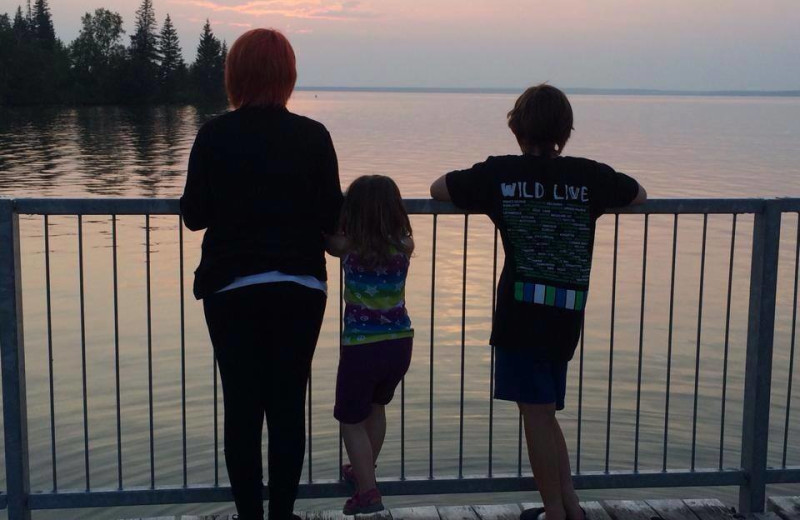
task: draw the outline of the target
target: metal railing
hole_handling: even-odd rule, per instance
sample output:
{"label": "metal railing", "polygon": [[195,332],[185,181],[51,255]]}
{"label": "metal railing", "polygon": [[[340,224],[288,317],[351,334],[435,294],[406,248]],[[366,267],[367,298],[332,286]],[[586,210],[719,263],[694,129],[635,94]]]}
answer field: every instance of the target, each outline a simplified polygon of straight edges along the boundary
{"label": "metal railing", "polygon": [[[230,488],[219,483],[217,381],[214,377],[214,480],[206,485],[190,485],[187,478],[186,367],[184,296],[184,240],[177,199],[0,199],[0,346],[2,350],[3,421],[7,493],[0,495],[0,507],[8,510],[10,520],[30,519],[30,510],[231,501]],[[740,511],[763,511],[767,483],[800,483],[800,466],[787,466],[798,294],[798,261],[800,257],[800,199],[663,199],[613,213],[612,269],[604,464],[602,471],[585,471],[581,469],[582,407],[584,400],[584,337],[578,350],[578,392],[575,485],[579,488],[630,488],[692,486],[738,486]],[[405,201],[410,214],[431,216],[429,347],[427,359],[428,407],[427,474],[406,474],[406,384],[400,390],[400,472],[396,477],[379,481],[385,495],[405,495],[516,491],[536,489],[532,477],[523,473],[521,421],[518,428],[517,474],[498,474],[493,464],[494,404],[489,397],[488,468],[482,475],[465,475],[465,360],[467,309],[467,256],[470,216],[449,204],[417,199]],[[68,214],[77,218],[83,441],[85,490],[64,490],[58,487],[54,399],[49,217]],[[90,446],[87,402],[85,281],[83,216],[108,216],[111,223],[116,406],[117,489],[93,489],[90,480]],[[181,405],[182,458],[181,463],[182,485],[170,486],[157,485],[154,446],[153,352],[151,323],[150,216],[175,214],[179,244]],[[149,487],[131,488],[123,482],[122,414],[120,404],[120,381],[117,234],[118,216],[145,215],[145,223],[149,438]],[[457,474],[443,475],[434,470],[434,390],[436,341],[437,229],[440,215],[463,215],[463,256],[461,265],[460,340],[460,369]],[[52,454],[52,489],[31,489],[24,335],[23,331],[20,235],[19,215],[43,216],[48,358],[49,431]],[[632,470],[611,470],[610,458],[615,334],[620,214],[643,214],[643,230],[633,462]],[[643,358],[650,216],[672,216],[671,278],[669,284],[668,329],[662,466],[644,469],[640,467],[640,430]],[[702,236],[693,387],[691,464],[685,469],[667,467],[671,388],[679,377],[672,373],[678,222],[682,215],[702,216]],[[699,384],[709,215],[731,215],[730,253],[727,267],[727,286],[718,467],[696,468]],[[741,427],[739,446],[741,463],[729,470],[723,464],[730,343],[731,301],[737,230],[740,215],[753,215]],[[768,454],[776,301],[782,214],[798,214],[798,232],[794,254],[792,311],[782,459],[780,467],[768,467]],[[313,477],[312,393],[308,393],[309,437],[306,478],[301,484],[300,498],[344,496],[348,489],[340,479],[320,480]],[[494,230],[492,284],[497,280],[498,232]],[[343,459],[340,438],[339,463]]]}

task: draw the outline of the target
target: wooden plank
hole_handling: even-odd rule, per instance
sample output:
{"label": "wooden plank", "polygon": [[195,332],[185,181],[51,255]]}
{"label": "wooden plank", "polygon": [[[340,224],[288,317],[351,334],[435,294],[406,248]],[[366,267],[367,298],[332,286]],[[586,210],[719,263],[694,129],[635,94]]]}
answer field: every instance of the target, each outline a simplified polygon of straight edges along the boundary
{"label": "wooden plank", "polygon": [[581,506],[583,507],[586,514],[586,520],[612,520],[609,515],[603,507],[601,503],[596,501],[590,501],[588,502],[581,502]]}
{"label": "wooden plank", "polygon": [[423,507],[418,507],[396,508],[391,509],[390,512],[393,520],[440,520],[440,516],[435,506],[425,506]]}
{"label": "wooden plank", "polygon": [[604,501],[603,506],[613,520],[651,520],[660,518],[658,514],[644,501],[614,500],[616,501]]}
{"label": "wooden plank", "polygon": [[[600,503],[596,501],[591,501],[587,502],[581,502],[581,506],[584,510],[586,514],[586,520],[612,520],[611,518]],[[531,509],[540,507],[544,504],[537,502],[523,502],[521,506],[523,510]]]}
{"label": "wooden plank", "polygon": [[307,520],[343,520],[346,518],[341,510],[325,510],[323,511],[307,511],[306,516]]}
{"label": "wooden plank", "polygon": [[232,515],[223,514],[225,515],[212,515],[194,516],[190,516],[184,515],[180,517],[180,520],[230,520]]}
{"label": "wooden plank", "polygon": [[752,513],[744,515],[737,515],[737,519],[754,520],[783,520],[780,516],[773,512],[767,512],[765,513]]}
{"label": "wooden plank", "polygon": [[521,512],[520,507],[516,504],[507,504],[503,505],[480,505],[472,506],[475,512],[481,520],[519,520],[519,516]]}
{"label": "wooden plank", "polygon": [[735,513],[735,509],[726,505],[717,499],[688,499],[683,501],[700,520],[731,520]]}
{"label": "wooden plank", "polygon": [[767,501],[767,506],[768,510],[773,512],[780,516],[784,520],[800,520],[800,496],[796,497],[770,497]]}
{"label": "wooden plank", "polygon": [[520,506],[523,511],[527,510],[532,509],[543,507],[543,504],[540,502],[524,502],[520,504]]}
{"label": "wooden plank", "polygon": [[662,499],[660,500],[647,500],[647,504],[651,506],[664,520],[698,520],[698,516],[681,500],[675,499]]}
{"label": "wooden plank", "polygon": [[437,507],[441,520],[479,520],[478,516],[472,508],[468,506],[446,506],[442,507]]}

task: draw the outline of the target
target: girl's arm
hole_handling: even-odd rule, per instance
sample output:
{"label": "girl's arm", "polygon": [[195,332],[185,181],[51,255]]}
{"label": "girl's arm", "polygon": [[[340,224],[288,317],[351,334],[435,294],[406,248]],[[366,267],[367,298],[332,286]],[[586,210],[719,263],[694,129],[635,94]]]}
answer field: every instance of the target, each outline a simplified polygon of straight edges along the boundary
{"label": "girl's arm", "polygon": [[329,254],[336,257],[341,257],[345,255],[349,248],[349,241],[346,236],[339,234],[334,235],[325,235],[326,245],[326,249]]}
{"label": "girl's arm", "polygon": [[411,255],[413,252],[415,248],[415,244],[413,238],[414,237],[409,236],[401,238],[401,241],[406,248],[407,246],[409,255]]}

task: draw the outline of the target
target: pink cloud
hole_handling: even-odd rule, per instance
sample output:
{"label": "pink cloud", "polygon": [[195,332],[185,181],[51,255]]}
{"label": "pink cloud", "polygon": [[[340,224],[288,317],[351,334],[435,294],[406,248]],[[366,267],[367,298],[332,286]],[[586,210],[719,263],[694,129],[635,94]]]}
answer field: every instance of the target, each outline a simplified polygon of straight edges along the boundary
{"label": "pink cloud", "polygon": [[228,4],[215,0],[178,0],[174,3],[178,3],[211,10],[215,12],[228,12],[250,16],[281,16],[290,18],[339,20],[349,20],[375,17],[374,13],[361,8],[361,2],[353,0],[342,1],[326,0],[252,0],[241,3]]}

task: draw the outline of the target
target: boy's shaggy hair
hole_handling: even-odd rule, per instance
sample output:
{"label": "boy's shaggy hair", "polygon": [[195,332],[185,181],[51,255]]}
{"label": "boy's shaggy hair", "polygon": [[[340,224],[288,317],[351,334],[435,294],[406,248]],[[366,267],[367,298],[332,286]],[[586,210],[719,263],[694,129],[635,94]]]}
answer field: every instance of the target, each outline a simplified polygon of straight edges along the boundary
{"label": "boy's shaggy hair", "polygon": [[560,90],[547,84],[541,84],[529,88],[518,98],[513,109],[508,114],[508,125],[516,137],[524,152],[530,152],[538,148],[538,153],[545,154],[552,152],[560,154],[571,135],[573,128],[573,112],[567,96]]}

